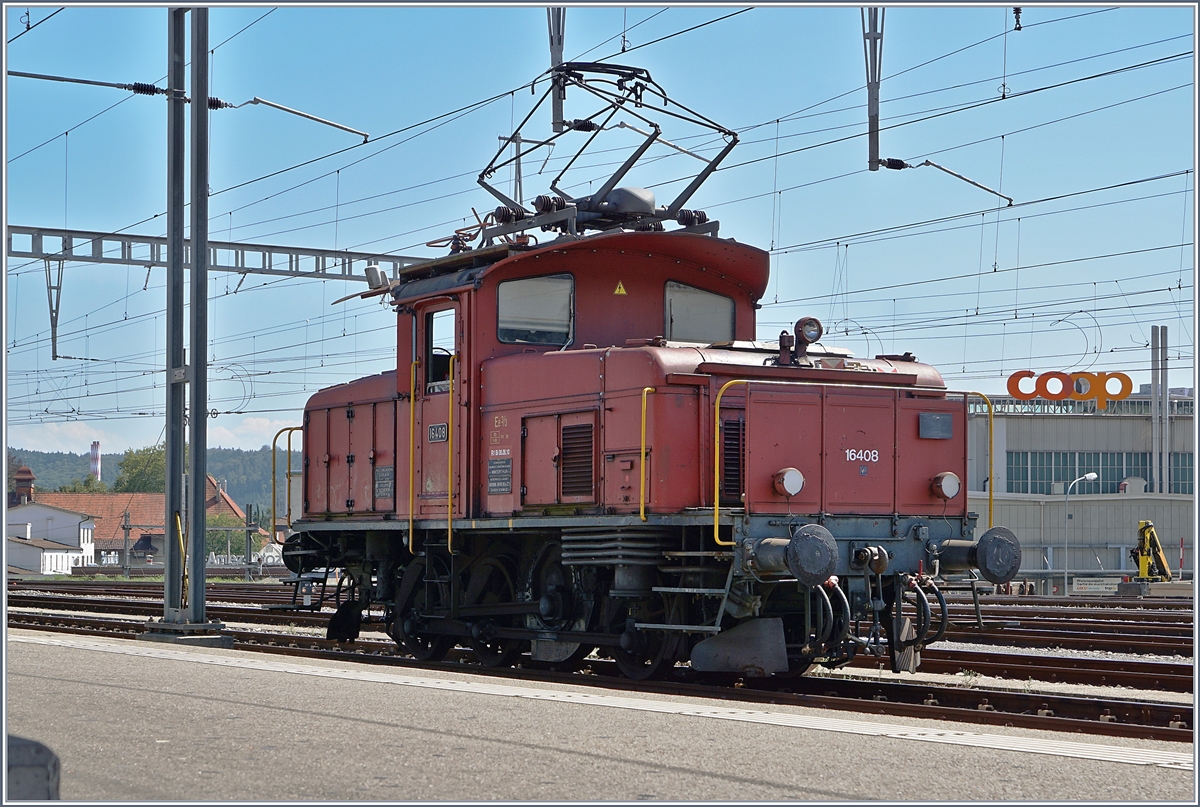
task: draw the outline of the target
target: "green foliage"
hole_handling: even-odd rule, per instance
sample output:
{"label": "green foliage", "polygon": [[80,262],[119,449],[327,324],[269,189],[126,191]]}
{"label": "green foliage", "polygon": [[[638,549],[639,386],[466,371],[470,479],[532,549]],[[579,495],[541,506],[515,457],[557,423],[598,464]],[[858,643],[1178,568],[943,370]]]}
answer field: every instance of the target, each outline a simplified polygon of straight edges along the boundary
{"label": "green foliage", "polygon": [[[206,532],[205,550],[206,556],[210,553],[214,553],[220,556],[226,555],[227,551],[235,557],[244,557],[246,538],[245,531],[210,530]],[[244,527],[244,522],[235,516],[223,514],[207,517],[206,522],[207,527]],[[251,532],[251,554],[259,550],[261,537]]]}
{"label": "green foliage", "polygon": [[[218,480],[226,482],[226,491],[241,508],[250,503],[261,510],[260,523],[268,522],[271,500],[271,452],[268,445],[254,451],[245,451],[238,449],[210,448],[207,454],[208,473]],[[102,458],[105,474],[113,491],[128,490],[165,490],[165,450],[160,446],[119,454],[105,454]],[[20,464],[28,465],[37,477],[35,484],[38,490],[56,490],[88,475],[90,465],[88,454],[53,453],[10,448],[10,463],[15,457],[16,465],[11,468],[9,478],[11,491],[11,475]],[[130,455],[143,455],[157,451],[159,466],[154,481],[158,487],[117,487],[118,482],[123,486],[136,480],[139,463],[129,464]],[[281,448],[276,456],[277,488],[277,509],[286,510],[286,484],[287,452]],[[292,453],[292,470],[300,470],[302,461],[300,451]]]}
{"label": "green foliage", "polygon": [[108,492],[108,487],[102,482],[96,479],[95,476],[89,473],[83,479],[74,479],[68,484],[59,486],[58,492],[75,493],[104,493]]}
{"label": "green foliage", "polygon": [[[13,447],[9,447],[9,490],[14,490],[12,476],[18,466],[27,465],[32,469],[36,477],[35,490],[52,491],[69,484],[74,480],[82,478],[90,472],[90,453],[77,454],[58,452],[43,452]],[[102,459],[103,477],[107,477],[110,483],[114,477],[118,462],[122,458],[122,454],[103,454]]]}
{"label": "green foliage", "polygon": [[15,482],[14,477],[21,464],[15,453],[10,448],[7,452],[7,488],[8,492],[15,492]]}
{"label": "green foliage", "polygon": [[120,463],[117,477],[113,484],[113,492],[165,492],[165,443],[140,449],[127,449]]}

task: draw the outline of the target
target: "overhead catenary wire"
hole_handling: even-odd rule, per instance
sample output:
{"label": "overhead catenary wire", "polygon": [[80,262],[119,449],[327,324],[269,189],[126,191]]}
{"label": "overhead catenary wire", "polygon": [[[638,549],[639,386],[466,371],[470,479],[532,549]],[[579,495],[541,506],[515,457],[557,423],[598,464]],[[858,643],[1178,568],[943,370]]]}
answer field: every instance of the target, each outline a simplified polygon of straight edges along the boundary
{"label": "overhead catenary wire", "polygon": [[11,44],[15,41],[63,11],[66,7],[63,7],[56,10],[37,22],[30,25],[20,32],[11,38],[7,40],[6,44]]}
{"label": "overhead catenary wire", "polygon": [[[1181,241],[1183,240],[1182,238]],[[1181,248],[1182,250],[1182,247]]]}

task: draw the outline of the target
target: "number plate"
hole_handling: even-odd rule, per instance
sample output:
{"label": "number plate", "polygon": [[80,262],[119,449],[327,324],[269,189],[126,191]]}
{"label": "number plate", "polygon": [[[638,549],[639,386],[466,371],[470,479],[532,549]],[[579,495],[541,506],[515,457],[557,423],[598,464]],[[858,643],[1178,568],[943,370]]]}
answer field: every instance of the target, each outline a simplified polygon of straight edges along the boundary
{"label": "number plate", "polygon": [[446,442],[448,439],[448,423],[438,423],[429,425],[428,430],[428,442]]}

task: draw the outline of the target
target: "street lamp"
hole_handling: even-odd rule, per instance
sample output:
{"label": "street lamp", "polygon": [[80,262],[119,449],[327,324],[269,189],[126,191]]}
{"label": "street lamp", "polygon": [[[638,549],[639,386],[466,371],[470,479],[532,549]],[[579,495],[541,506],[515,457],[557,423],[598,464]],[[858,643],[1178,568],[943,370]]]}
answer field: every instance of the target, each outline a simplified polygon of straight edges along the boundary
{"label": "street lamp", "polygon": [[1067,576],[1068,563],[1067,560],[1068,555],[1067,552],[1069,536],[1069,520],[1070,516],[1067,508],[1070,491],[1078,481],[1094,481],[1098,478],[1098,474],[1094,472],[1090,472],[1071,482],[1067,488],[1064,497],[1064,508],[1065,512],[1064,519],[1064,586],[1063,595],[1068,597]]}

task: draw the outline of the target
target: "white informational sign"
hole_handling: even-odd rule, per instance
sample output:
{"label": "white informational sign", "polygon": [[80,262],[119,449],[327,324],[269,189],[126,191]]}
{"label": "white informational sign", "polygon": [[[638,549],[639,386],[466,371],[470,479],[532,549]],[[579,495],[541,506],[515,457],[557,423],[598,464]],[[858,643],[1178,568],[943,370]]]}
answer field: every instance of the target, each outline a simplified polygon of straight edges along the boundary
{"label": "white informational sign", "polygon": [[1082,593],[1115,593],[1117,590],[1117,585],[1123,580],[1119,578],[1082,578],[1078,577],[1073,579],[1072,584],[1072,591]]}

